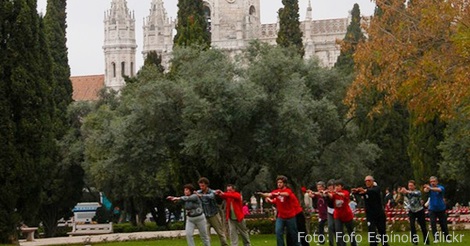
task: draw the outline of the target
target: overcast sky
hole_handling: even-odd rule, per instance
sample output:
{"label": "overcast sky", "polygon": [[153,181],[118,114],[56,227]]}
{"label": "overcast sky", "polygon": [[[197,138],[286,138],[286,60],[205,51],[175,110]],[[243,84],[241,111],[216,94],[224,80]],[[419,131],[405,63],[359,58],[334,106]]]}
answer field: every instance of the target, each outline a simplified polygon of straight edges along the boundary
{"label": "overcast sky", "polygon": [[[72,76],[81,75],[104,74],[104,54],[102,48],[104,40],[104,28],[103,24],[104,16],[104,12],[110,8],[111,0],[68,0],[67,3],[67,43],[69,55],[69,61]],[[374,11],[375,5],[371,0],[311,0],[313,11],[313,19],[317,20],[322,19],[340,18],[347,17],[355,2],[359,4],[362,15],[372,15]],[[142,28],[144,17],[149,15],[151,0],[127,0],[128,8],[134,11],[136,20],[136,41],[138,46],[136,57],[137,71],[143,63],[141,52],[143,35]],[[261,20],[263,24],[276,22],[277,18],[277,11],[282,5],[282,0],[260,0],[261,6]],[[165,7],[169,15],[172,19],[176,19],[177,7],[177,0],[164,0]],[[300,19],[304,21],[309,0],[299,0],[300,15]],[[38,11],[45,13],[47,0],[38,0]]]}

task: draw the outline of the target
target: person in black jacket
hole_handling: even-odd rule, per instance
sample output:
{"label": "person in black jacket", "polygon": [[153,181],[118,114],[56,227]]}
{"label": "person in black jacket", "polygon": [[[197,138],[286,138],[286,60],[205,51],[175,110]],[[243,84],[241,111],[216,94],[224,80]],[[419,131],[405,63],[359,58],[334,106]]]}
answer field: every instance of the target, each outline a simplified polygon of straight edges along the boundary
{"label": "person in black jacket", "polygon": [[368,235],[368,239],[371,246],[376,246],[379,242],[383,245],[388,245],[387,241],[386,230],[386,219],[384,210],[382,202],[382,197],[380,187],[374,184],[374,178],[371,176],[365,176],[365,187],[361,187],[352,189],[352,192],[357,193],[363,196],[365,203],[366,216],[368,227],[369,234]]}
{"label": "person in black jacket", "polygon": [[334,220],[333,214],[334,210],[334,203],[333,199],[329,198],[327,194],[334,191],[334,188],[335,180],[331,179],[327,182],[327,189],[323,191],[323,196],[327,203],[327,210],[328,236],[329,246],[334,246],[336,235],[335,225]]}

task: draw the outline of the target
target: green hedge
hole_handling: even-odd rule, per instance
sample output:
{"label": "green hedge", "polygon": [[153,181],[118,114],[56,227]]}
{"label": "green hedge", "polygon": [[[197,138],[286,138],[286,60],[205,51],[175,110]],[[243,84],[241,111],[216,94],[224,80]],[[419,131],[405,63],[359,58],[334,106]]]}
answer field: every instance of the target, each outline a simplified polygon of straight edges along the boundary
{"label": "green hedge", "polygon": [[248,229],[249,229],[251,234],[274,234],[275,232],[275,220],[271,219],[247,219],[246,221],[246,225]]}

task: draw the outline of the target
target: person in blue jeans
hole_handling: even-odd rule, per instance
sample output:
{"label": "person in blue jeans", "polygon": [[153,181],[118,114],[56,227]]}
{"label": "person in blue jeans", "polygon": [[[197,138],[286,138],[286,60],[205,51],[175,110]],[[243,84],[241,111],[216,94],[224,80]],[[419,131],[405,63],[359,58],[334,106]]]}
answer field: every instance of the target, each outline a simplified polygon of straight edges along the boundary
{"label": "person in blue jeans", "polygon": [[444,241],[448,239],[449,232],[448,231],[447,222],[446,205],[444,199],[445,189],[442,185],[438,184],[438,180],[436,176],[431,176],[429,180],[430,184],[424,184],[424,192],[429,192],[429,214],[433,236],[435,242],[439,242],[440,238],[437,229],[437,219],[439,219],[439,223],[441,227],[442,232],[445,238],[441,241]]}
{"label": "person in blue jeans", "polygon": [[298,214],[303,210],[297,198],[291,189],[287,187],[287,177],[281,175],[277,177],[276,181],[278,189],[274,190],[270,193],[257,193],[266,198],[266,201],[276,205],[277,213],[277,217],[275,226],[277,246],[284,246],[284,229],[288,232],[286,237],[287,245],[292,246],[299,246],[300,244],[298,237],[298,232],[296,216]]}

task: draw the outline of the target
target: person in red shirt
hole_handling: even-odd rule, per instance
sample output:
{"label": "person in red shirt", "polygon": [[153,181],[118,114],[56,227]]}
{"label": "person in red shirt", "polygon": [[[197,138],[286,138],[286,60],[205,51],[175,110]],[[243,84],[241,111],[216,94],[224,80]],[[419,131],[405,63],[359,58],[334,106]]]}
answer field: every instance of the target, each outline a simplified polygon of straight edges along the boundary
{"label": "person in red shirt", "polygon": [[270,193],[257,193],[264,197],[265,197],[267,202],[275,204],[277,211],[277,217],[275,227],[277,243],[277,246],[284,246],[284,228],[286,229],[287,235],[286,237],[287,245],[300,246],[299,241],[297,238],[298,234],[298,230],[296,220],[296,215],[303,211],[297,198],[290,188],[287,187],[287,177],[281,175],[277,177],[276,181],[278,189],[274,190]]}
{"label": "person in red shirt", "polygon": [[229,228],[230,237],[232,246],[238,246],[238,231],[242,237],[243,242],[244,246],[251,246],[248,230],[244,219],[244,215],[242,207],[242,197],[240,193],[235,190],[235,186],[231,184],[228,184],[225,192],[218,190],[215,191],[216,194],[226,201],[226,218],[228,222]]}
{"label": "person in red shirt", "polygon": [[335,180],[335,191],[328,194],[331,199],[333,199],[334,207],[334,213],[333,215],[335,223],[336,239],[338,246],[342,246],[346,245],[343,230],[343,225],[345,225],[347,229],[349,236],[348,240],[350,241],[352,246],[356,246],[357,244],[355,240],[354,225],[353,223],[354,215],[352,211],[349,206],[349,192],[343,189],[345,184],[340,180]]}

